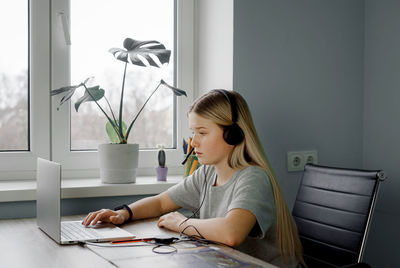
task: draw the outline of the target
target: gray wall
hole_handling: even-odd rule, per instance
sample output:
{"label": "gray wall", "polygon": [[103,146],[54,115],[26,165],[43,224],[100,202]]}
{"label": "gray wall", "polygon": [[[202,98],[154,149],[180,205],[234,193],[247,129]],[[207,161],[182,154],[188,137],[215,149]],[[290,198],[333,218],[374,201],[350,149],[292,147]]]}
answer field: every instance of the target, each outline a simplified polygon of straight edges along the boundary
{"label": "gray wall", "polygon": [[266,152],[281,184],[290,208],[293,203],[302,173],[287,173],[286,151],[317,149],[319,154],[319,163],[335,166],[375,169],[384,169],[389,177],[382,185],[367,246],[365,260],[373,267],[400,267],[399,240],[400,212],[400,195],[396,194],[400,187],[398,164],[400,145],[400,123],[395,115],[400,113],[400,52],[400,36],[400,1],[380,1],[368,0],[364,1],[332,0],[275,1],[257,0],[242,1],[236,0],[234,7],[234,64],[233,87],[247,99],[260,137]]}
{"label": "gray wall", "polygon": [[279,1],[252,0],[248,1],[235,1],[234,12],[234,64],[233,87],[247,99],[261,140],[270,162],[276,173],[290,208],[293,204],[302,173],[287,173],[286,155],[287,151],[307,150],[314,149],[318,151],[319,163],[347,167],[362,167],[363,56],[364,22],[363,2],[342,0],[294,1]]}
{"label": "gray wall", "polygon": [[380,196],[369,239],[372,246],[367,249],[367,259],[371,259],[371,263],[377,263],[376,267],[400,267],[400,233],[399,229],[400,223],[400,196],[398,192],[400,188],[399,151],[400,153],[400,122],[399,118],[400,110],[400,17],[400,2],[393,0],[383,0],[377,1],[367,0],[365,7],[365,54],[364,103],[364,153],[363,162],[365,167],[373,169],[379,168],[384,169],[388,177],[380,189]]}
{"label": "gray wall", "polygon": [[271,1],[259,0],[237,1],[234,6],[234,87],[248,100],[258,132],[271,163],[276,172],[290,207],[293,203],[301,177],[301,173],[287,173],[285,156],[287,151],[317,149],[319,154],[319,163],[347,167],[361,167],[369,169],[384,169],[389,178],[382,185],[368,240],[365,259],[373,267],[400,267],[399,241],[400,211],[400,195],[396,193],[400,188],[398,163],[400,148],[400,124],[396,115],[400,113],[400,52],[400,15],[400,2],[392,0],[378,1],[371,0],[349,1],[345,0]]}

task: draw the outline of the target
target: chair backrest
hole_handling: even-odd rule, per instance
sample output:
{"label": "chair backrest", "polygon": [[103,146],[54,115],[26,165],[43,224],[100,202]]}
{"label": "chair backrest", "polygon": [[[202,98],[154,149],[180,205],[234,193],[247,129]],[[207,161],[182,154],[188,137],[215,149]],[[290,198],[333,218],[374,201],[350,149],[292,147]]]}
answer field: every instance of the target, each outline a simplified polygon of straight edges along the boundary
{"label": "chair backrest", "polygon": [[384,179],[384,173],[380,171],[372,171],[329,167],[306,164],[305,170],[292,213],[295,220],[303,247],[305,261],[309,267],[335,267],[353,263],[357,263],[361,261],[370,222],[379,186],[379,182]]}

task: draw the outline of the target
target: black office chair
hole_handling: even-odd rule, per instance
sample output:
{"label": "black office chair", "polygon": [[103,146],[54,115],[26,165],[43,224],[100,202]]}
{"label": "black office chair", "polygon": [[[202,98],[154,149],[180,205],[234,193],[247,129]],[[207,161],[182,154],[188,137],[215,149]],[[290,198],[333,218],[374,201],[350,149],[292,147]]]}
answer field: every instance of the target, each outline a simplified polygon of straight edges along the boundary
{"label": "black office chair", "polygon": [[369,267],[369,265],[361,262],[370,223],[380,183],[385,177],[383,171],[373,171],[337,168],[306,164],[305,170],[292,213],[298,229],[300,239],[303,246],[305,263],[311,268],[316,267],[320,268],[329,267]]}

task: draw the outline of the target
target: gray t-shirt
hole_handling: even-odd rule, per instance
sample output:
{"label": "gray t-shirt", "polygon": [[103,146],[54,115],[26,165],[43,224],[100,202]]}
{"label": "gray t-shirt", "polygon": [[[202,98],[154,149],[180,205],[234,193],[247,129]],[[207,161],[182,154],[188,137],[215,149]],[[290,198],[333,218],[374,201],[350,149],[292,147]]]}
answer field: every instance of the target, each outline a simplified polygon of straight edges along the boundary
{"label": "gray t-shirt", "polygon": [[199,218],[203,219],[221,217],[225,217],[230,210],[237,208],[245,209],[251,212],[256,218],[257,222],[246,239],[237,249],[241,251],[281,267],[295,267],[293,262],[283,264],[281,258],[279,251],[275,244],[275,206],[270,181],[267,175],[262,169],[253,166],[240,170],[236,170],[230,179],[224,184],[220,186],[214,186],[216,179],[216,174],[214,166],[202,166],[190,176],[185,179],[180,183],[168,189],[168,193],[171,199],[179,206],[194,211],[198,209],[203,199],[203,203],[200,209],[200,213]]}

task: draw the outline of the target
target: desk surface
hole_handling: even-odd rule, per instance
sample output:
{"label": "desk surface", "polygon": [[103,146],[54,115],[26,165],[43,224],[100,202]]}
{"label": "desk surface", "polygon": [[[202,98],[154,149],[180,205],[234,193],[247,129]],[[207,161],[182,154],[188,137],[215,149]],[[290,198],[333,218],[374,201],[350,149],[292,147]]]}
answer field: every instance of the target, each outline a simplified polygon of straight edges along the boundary
{"label": "desk surface", "polygon": [[[85,267],[94,267],[98,268],[109,267],[116,267],[90,250],[79,245],[59,245],[51,239],[37,227],[35,218],[31,219],[0,220],[0,267]],[[177,236],[177,234],[157,227],[155,218],[150,220],[139,221],[124,225],[123,228],[141,238],[148,237]],[[251,262],[266,267],[276,267],[274,266],[248,255],[224,246],[221,250],[229,255],[246,262]],[[80,220],[83,216],[70,216],[68,217],[63,217],[63,220]]]}

